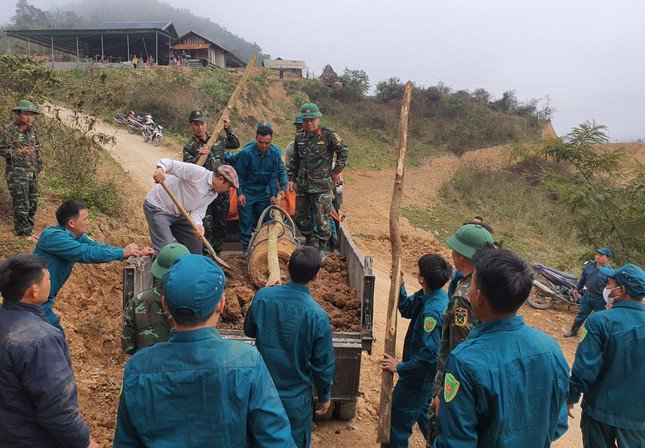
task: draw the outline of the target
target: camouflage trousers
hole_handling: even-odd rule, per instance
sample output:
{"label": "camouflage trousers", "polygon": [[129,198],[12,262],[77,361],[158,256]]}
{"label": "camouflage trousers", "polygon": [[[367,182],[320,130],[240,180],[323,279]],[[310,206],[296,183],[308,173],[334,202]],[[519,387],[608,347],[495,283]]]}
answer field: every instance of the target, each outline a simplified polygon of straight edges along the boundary
{"label": "camouflage trousers", "polygon": [[12,199],[13,211],[14,229],[17,236],[31,236],[34,225],[34,217],[36,213],[39,194],[35,175],[32,175],[26,178],[23,177],[7,176],[7,185]]}
{"label": "camouflage trousers", "polygon": [[[318,248],[326,248],[331,236],[331,228],[329,220],[329,215],[331,211],[332,199],[331,191],[316,193],[304,193],[298,192],[296,196],[296,203],[294,220],[299,230],[306,239],[306,245]],[[316,225],[316,230],[314,233],[314,221]]]}
{"label": "camouflage trousers", "polygon": [[208,206],[203,222],[206,238],[217,253],[221,252],[227,229],[227,218],[229,211],[229,202],[230,196],[228,192],[222,194],[218,194],[217,198]]}

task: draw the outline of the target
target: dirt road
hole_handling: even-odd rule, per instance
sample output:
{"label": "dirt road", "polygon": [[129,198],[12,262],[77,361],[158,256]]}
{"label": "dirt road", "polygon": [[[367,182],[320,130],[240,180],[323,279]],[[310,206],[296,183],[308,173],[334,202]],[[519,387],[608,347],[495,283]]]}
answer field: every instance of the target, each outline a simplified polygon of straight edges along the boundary
{"label": "dirt road", "polygon": [[[349,227],[363,253],[373,257],[376,282],[374,318],[376,339],[372,355],[363,354],[360,388],[364,396],[360,398],[357,417],[349,422],[330,421],[317,423],[312,439],[314,447],[350,447],[359,448],[376,446],[375,440],[381,372],[378,361],[382,356],[385,319],[389,282],[388,276],[390,260],[388,229],[388,214],[393,176],[392,172],[365,172],[349,171],[347,177],[344,213],[348,216],[345,224]],[[100,280],[90,283],[106,302],[77,317],[72,296],[85,293],[82,287],[67,286],[60,299],[62,312],[68,316],[64,325],[72,330],[72,355],[81,393],[81,408],[93,429],[105,442],[113,432],[116,400],[124,358],[118,349],[119,312],[106,297],[120,294],[118,288],[106,292],[103,285],[109,285],[115,276],[107,277],[109,268],[100,266],[90,270]],[[128,134],[126,130],[106,123],[97,123],[97,131],[116,137],[116,143],[106,148],[112,156],[125,170],[138,187],[132,190],[132,209],[137,211],[141,232],[145,233],[145,223],[139,215],[142,198],[153,184],[151,176],[157,160],[164,157],[180,158],[180,145],[168,138],[159,149],[142,141],[141,136]],[[461,162],[472,160],[482,163],[499,164],[505,151],[501,147],[467,154],[463,159],[449,156],[437,158],[420,167],[409,170],[406,174],[405,204],[431,203],[440,185],[450,178]],[[449,250],[430,233],[414,227],[402,217],[402,234],[405,250],[405,271],[412,274],[417,259],[426,252],[439,252],[449,258]],[[559,336],[566,330],[573,316],[565,312],[550,311],[538,312],[526,307],[522,311],[528,323],[556,337],[571,363],[575,351],[576,341],[563,339]],[[579,408],[576,408],[576,421],[570,421],[571,429],[555,447],[580,447]],[[92,330],[95,321],[92,312],[106,315],[109,320],[98,346]],[[399,319],[397,343],[399,357],[408,321]],[[422,447],[426,445],[416,429],[409,446]],[[82,271],[78,269],[68,283],[83,284]],[[71,111],[64,109],[59,114],[64,121],[71,121]],[[418,287],[408,274],[405,281],[412,292]]]}
{"label": "dirt road", "polygon": [[[95,123],[93,133],[100,133],[110,136],[114,136],[117,141],[113,144],[105,145],[105,149],[123,168],[133,181],[146,191],[154,184],[152,177],[157,161],[162,158],[181,159],[181,145],[165,136],[161,146],[157,147],[148,142],[144,142],[140,133],[130,135],[125,127],[118,127],[100,120]],[[67,125],[73,125],[75,120],[72,110],[56,105],[60,110],[58,116]],[[79,121],[82,125],[87,117],[80,114]],[[55,116],[51,111],[45,113],[50,116]]]}

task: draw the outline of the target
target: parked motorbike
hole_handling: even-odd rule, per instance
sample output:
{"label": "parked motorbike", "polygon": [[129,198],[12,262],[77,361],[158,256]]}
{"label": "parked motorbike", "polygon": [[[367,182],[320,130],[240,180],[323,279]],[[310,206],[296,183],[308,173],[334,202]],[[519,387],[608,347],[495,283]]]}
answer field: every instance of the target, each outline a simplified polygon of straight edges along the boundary
{"label": "parked motorbike", "polygon": [[131,111],[127,114],[123,113],[118,113],[114,118],[115,124],[118,126],[128,126],[129,120],[129,118],[136,118],[136,116],[133,111]]}
{"label": "parked motorbike", "polygon": [[562,303],[573,306],[577,306],[581,303],[579,299],[572,294],[576,290],[577,280],[576,276],[570,273],[560,271],[538,263],[532,263],[534,274],[533,285],[535,289],[535,293],[529,296],[528,301],[529,305],[537,309],[546,309],[550,308],[557,303]]}
{"label": "parked motorbike", "polygon": [[138,116],[128,116],[127,121],[127,129],[130,134],[142,133],[145,129],[146,117]]}
{"label": "parked motorbike", "polygon": [[162,133],[163,127],[155,123],[147,124],[143,132],[143,136],[144,142],[151,141],[154,146],[158,146],[161,144],[163,137]]}

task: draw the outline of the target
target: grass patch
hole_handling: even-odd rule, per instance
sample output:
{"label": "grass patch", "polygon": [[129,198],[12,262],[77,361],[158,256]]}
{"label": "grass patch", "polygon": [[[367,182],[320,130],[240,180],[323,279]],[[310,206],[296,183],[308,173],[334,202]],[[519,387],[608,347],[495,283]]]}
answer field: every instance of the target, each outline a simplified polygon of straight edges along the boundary
{"label": "grass patch", "polygon": [[578,244],[578,237],[571,215],[567,209],[550,198],[547,193],[531,185],[522,174],[512,166],[500,171],[494,171],[470,165],[459,168],[452,179],[440,188],[440,201],[436,203],[432,209],[423,207],[404,207],[401,212],[413,225],[435,233],[438,239],[442,240],[453,234],[458,227],[476,215],[484,216],[487,222],[493,227],[495,240],[503,243],[505,247],[523,256],[529,260],[542,262],[560,269],[569,269],[575,271],[579,266],[578,260],[586,249]]}

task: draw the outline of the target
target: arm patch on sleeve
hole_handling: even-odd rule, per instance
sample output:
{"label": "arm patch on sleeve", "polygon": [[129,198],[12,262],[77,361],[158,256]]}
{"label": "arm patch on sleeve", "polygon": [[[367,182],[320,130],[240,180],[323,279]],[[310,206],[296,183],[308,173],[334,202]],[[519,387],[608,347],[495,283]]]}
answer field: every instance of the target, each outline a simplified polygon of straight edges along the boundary
{"label": "arm patch on sleeve", "polygon": [[468,325],[469,317],[469,310],[464,307],[456,307],[453,314],[454,320],[454,325],[460,327],[465,327]]}

